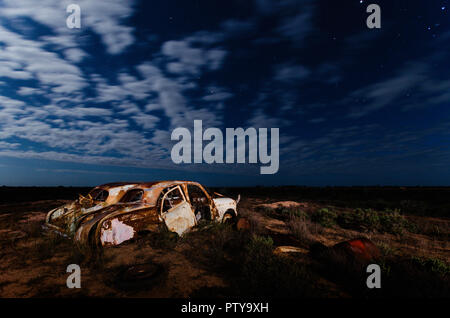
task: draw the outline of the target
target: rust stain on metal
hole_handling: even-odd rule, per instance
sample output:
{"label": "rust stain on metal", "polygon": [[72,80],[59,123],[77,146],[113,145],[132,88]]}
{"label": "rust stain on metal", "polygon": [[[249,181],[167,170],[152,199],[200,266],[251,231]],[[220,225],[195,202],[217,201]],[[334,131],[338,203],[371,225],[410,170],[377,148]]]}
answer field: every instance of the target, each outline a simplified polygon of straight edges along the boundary
{"label": "rust stain on metal", "polygon": [[127,182],[105,184],[94,188],[85,196],[80,195],[79,199],[49,212],[46,219],[46,228],[71,237],[79,244],[98,246],[108,246],[117,245],[136,237],[141,231],[151,231],[157,229],[163,223],[169,230],[181,235],[188,231],[202,219],[219,222],[223,222],[233,219],[237,216],[237,201],[218,194],[211,195],[203,186],[196,182],[188,181],[158,181],[154,182],[137,183]]}

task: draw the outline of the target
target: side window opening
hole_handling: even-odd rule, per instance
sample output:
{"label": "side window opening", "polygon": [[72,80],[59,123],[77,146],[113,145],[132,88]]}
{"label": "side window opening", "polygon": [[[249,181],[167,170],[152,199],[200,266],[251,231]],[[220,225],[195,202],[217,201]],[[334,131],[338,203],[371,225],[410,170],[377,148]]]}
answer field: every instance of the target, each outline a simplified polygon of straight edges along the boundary
{"label": "side window opening", "polygon": [[134,190],[130,190],[121,198],[120,202],[125,203],[137,202],[141,201],[144,193],[145,192],[141,189],[132,189]]}
{"label": "side window opening", "polygon": [[163,201],[164,200],[162,204],[162,213],[166,212],[184,201],[184,198],[181,192],[179,187],[177,185],[177,187],[170,189],[166,192],[168,194],[164,197]]}
{"label": "side window opening", "polygon": [[187,188],[189,196],[197,221],[202,219],[211,220],[211,213],[210,206],[208,198],[203,190],[199,187],[195,185],[188,184]]}

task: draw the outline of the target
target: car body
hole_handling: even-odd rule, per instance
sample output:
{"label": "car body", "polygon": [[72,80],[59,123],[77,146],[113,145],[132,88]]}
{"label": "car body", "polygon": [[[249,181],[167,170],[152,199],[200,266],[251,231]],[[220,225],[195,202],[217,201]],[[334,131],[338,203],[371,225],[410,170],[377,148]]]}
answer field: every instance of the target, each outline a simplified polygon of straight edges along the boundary
{"label": "car body", "polygon": [[[50,211],[47,220],[46,225],[67,235],[73,236],[78,243],[99,246],[106,246],[117,245],[135,237],[141,232],[158,230],[162,224],[170,231],[181,235],[197,225],[202,219],[211,221],[222,222],[235,219],[237,215],[237,205],[239,201],[216,194],[212,195],[199,183],[190,181],[158,181],[146,183],[129,184],[125,193],[113,204],[106,205],[100,208],[85,208],[73,213],[76,217],[70,216],[70,214],[61,214],[56,217],[51,217],[58,209]],[[65,226],[55,226],[58,222]]]}
{"label": "car body", "polygon": [[137,184],[136,182],[122,182],[118,183],[110,183],[101,185],[93,188],[85,197],[80,195],[78,199],[52,210],[47,214],[45,227],[53,230],[65,236],[70,236],[74,234],[76,229],[74,226],[77,220],[83,216],[92,213],[110,205],[116,204],[126,192]]}

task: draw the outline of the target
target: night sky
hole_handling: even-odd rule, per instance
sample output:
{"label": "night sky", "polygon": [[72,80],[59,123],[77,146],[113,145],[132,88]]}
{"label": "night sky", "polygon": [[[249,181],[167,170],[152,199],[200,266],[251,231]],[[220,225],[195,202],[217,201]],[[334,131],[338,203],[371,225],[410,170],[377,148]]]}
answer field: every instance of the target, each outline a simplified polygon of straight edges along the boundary
{"label": "night sky", "polygon": [[[93,185],[114,181],[145,181],[167,179],[195,180],[209,186],[252,185],[450,185],[450,1],[393,1],[271,1],[267,0],[251,1],[118,1],[2,0],[0,4],[0,185]],[[260,164],[173,164],[170,157],[172,130],[177,127],[192,127],[194,119],[202,119],[204,128],[251,127],[278,127],[280,131],[280,171],[273,175],[259,175]],[[366,8],[371,2],[381,6],[381,29],[368,29]],[[81,29],[68,29],[66,8],[72,2],[81,7]]]}

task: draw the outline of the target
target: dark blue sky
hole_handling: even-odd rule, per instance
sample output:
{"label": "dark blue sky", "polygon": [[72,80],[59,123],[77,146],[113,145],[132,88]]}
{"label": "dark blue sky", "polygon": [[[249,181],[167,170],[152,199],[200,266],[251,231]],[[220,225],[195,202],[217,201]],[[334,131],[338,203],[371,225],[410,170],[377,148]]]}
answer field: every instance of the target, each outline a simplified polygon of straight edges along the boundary
{"label": "dark blue sky", "polygon": [[[91,185],[122,180],[191,179],[210,185],[450,185],[450,40],[449,1],[365,1],[356,0],[334,1],[116,1],[2,0],[0,4],[0,185]],[[276,175],[260,176],[259,165],[210,165],[206,164],[176,165],[170,160],[171,132],[176,127],[191,127],[195,119],[202,119],[204,127],[278,127],[280,131],[280,170]],[[372,2],[381,6],[382,29],[368,29],[366,8]],[[66,25],[66,8],[72,2],[81,7],[81,29],[69,29]]]}

